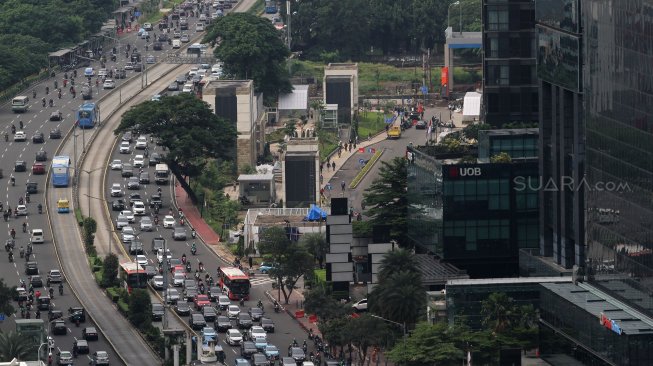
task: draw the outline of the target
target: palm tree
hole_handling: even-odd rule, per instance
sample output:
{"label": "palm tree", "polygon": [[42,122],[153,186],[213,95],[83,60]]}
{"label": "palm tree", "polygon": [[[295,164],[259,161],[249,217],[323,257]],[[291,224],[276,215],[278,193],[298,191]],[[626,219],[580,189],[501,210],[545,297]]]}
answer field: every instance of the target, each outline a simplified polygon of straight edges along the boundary
{"label": "palm tree", "polygon": [[15,358],[19,360],[24,360],[34,353],[34,347],[28,339],[20,334],[13,331],[8,332],[0,332],[0,359],[5,360],[11,360]]}
{"label": "palm tree", "polygon": [[520,316],[517,312],[517,307],[512,298],[511,298],[504,293],[492,293],[486,300],[482,302],[482,308],[481,312],[483,316],[482,324],[497,334],[505,330],[512,328],[514,324],[520,321]]}
{"label": "palm tree", "polygon": [[425,314],[426,308],[426,292],[422,285],[421,274],[405,270],[400,272],[392,274],[377,285],[368,297],[370,306],[372,312],[390,320],[400,323],[405,323],[409,325],[415,324]]}
{"label": "palm tree", "polygon": [[385,254],[381,262],[378,275],[379,279],[379,282],[381,282],[389,277],[393,274],[405,271],[413,273],[419,273],[414,260],[414,255],[409,250],[403,249],[398,249]]}

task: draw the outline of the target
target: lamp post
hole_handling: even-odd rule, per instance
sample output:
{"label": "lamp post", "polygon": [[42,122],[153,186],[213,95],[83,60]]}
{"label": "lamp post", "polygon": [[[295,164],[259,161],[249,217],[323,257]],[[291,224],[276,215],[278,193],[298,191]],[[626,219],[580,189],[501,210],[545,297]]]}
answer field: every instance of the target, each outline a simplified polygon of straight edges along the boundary
{"label": "lamp post", "polygon": [[82,172],[86,173],[88,182],[87,181],[87,194],[86,194],[88,201],[88,207],[87,216],[90,217],[90,201],[91,197],[88,193],[90,193],[90,174],[105,167],[98,167],[98,168],[90,170],[82,170]]}
{"label": "lamp post", "polygon": [[[110,233],[110,240],[109,253],[111,256],[112,252],[113,234],[114,233],[120,233],[120,232],[109,228],[105,229]],[[98,197],[93,196],[88,194],[83,194],[88,198],[89,206],[89,216],[90,214],[90,199],[94,199],[108,203],[106,199]],[[91,172],[91,173],[96,170],[100,169],[100,168],[89,171]],[[88,173],[86,174],[91,174],[87,171],[83,171]],[[89,178],[89,183],[90,181],[90,176]]]}
{"label": "lamp post", "polygon": [[406,324],[405,322],[401,323],[390,320],[377,315],[369,314],[371,317],[376,318],[381,320],[398,326],[402,329],[403,335],[404,354],[406,351],[406,347],[407,331]]}
{"label": "lamp post", "polygon": [[[447,28],[451,27],[450,26],[450,9],[453,5],[454,6],[458,5],[461,10],[460,9],[460,14],[462,15],[462,7],[459,0],[455,2],[450,4],[448,8],[447,17]],[[460,28],[461,26],[460,32],[462,32],[462,16],[461,16],[460,23]]]}

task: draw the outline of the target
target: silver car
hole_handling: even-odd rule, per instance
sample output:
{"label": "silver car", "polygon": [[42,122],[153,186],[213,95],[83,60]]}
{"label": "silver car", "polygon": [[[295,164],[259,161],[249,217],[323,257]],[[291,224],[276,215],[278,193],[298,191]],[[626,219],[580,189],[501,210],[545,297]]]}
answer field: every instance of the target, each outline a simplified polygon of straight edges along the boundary
{"label": "silver car", "polygon": [[167,298],[167,302],[171,304],[173,304],[179,301],[180,299],[180,295],[178,290],[174,288],[169,288],[166,290]]}
{"label": "silver car", "polygon": [[175,227],[174,230],[173,235],[173,239],[175,240],[179,240],[181,241],[186,240],[187,236],[186,234],[186,230],[182,227]]}
{"label": "silver car", "polygon": [[153,223],[150,217],[148,216],[143,216],[140,221],[140,230],[143,231],[152,231],[153,229]]}

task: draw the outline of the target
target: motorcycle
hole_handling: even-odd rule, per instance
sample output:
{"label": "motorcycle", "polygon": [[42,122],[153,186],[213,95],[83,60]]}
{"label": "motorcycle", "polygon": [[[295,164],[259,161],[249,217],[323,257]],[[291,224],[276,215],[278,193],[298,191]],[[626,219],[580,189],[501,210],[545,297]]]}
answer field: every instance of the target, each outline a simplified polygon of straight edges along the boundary
{"label": "motorcycle", "polygon": [[13,186],[15,186],[15,177],[12,176],[10,179],[12,187]]}
{"label": "motorcycle", "polygon": [[258,307],[261,309],[263,309],[263,304],[261,300],[259,300],[257,304],[257,308]]}
{"label": "motorcycle", "polygon": [[197,251],[195,246],[193,244],[193,248],[192,246],[191,251],[192,255],[196,255]]}
{"label": "motorcycle", "polygon": [[191,232],[192,239],[195,239],[196,237],[196,231],[193,229]]}
{"label": "motorcycle", "polygon": [[12,228],[10,231],[10,236],[11,234],[12,239],[15,239],[16,233],[15,229]]}
{"label": "motorcycle", "polygon": [[59,288],[59,295],[61,296],[63,295],[64,287],[63,289],[63,284],[60,283]]}
{"label": "motorcycle", "polygon": [[204,272],[204,266],[202,262],[200,262],[198,267],[200,272]]}
{"label": "motorcycle", "polygon": [[42,204],[39,204],[38,206],[38,210],[39,214],[42,214]]}
{"label": "motorcycle", "polygon": [[8,142],[8,133],[5,133],[4,138],[5,136],[5,141]]}
{"label": "motorcycle", "polygon": [[52,107],[54,106],[53,100],[51,98],[49,101],[49,106]]}
{"label": "motorcycle", "polygon": [[13,256],[13,252],[9,252],[8,256],[10,264],[11,262],[12,264],[14,260]]}
{"label": "motorcycle", "polygon": [[19,252],[20,256],[20,258],[24,258],[25,252],[23,248],[21,247]]}
{"label": "motorcycle", "polygon": [[280,311],[280,307],[278,303],[276,302],[275,301],[274,308],[275,313],[279,313]]}
{"label": "motorcycle", "polygon": [[42,106],[45,107],[46,107],[46,100],[44,97],[42,100]]}

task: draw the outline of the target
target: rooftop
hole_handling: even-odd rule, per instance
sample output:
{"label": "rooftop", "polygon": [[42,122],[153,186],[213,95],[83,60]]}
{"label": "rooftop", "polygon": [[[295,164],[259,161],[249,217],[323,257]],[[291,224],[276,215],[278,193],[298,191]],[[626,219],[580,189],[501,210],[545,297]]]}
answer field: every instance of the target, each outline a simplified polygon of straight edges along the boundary
{"label": "rooftop", "polygon": [[502,129],[482,130],[478,132],[485,134],[489,136],[502,136],[525,135],[530,135],[539,136],[539,128],[524,128],[522,129]]}
{"label": "rooftop", "polygon": [[243,174],[239,175],[238,180],[239,182],[252,181],[269,181],[274,179],[274,174],[270,173],[266,173],[268,174]]}
{"label": "rooftop", "polygon": [[325,69],[330,70],[346,70],[357,69],[358,67],[357,63],[329,63],[326,67]]}
{"label": "rooftop", "polygon": [[427,285],[440,284],[444,285],[445,284],[452,279],[466,279],[469,277],[464,270],[461,270],[450,264],[442,262],[430,255],[424,254],[415,254],[414,256],[416,265],[420,272],[421,273],[423,282]]}
{"label": "rooftop", "polygon": [[204,92],[214,89],[231,88],[253,88],[253,80],[209,80],[203,87]]}

